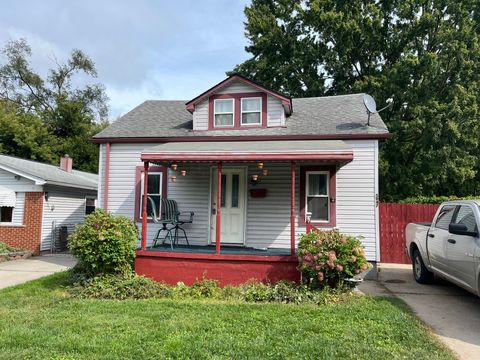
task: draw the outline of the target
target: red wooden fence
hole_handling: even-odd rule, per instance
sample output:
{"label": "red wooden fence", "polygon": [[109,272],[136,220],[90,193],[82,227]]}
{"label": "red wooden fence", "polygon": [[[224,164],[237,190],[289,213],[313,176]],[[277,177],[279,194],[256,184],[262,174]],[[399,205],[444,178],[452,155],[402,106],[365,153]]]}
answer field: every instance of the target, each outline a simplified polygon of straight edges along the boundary
{"label": "red wooden fence", "polygon": [[405,252],[405,228],[408,223],[413,222],[431,222],[439,205],[425,204],[407,204],[385,203],[380,203],[380,256],[381,262],[390,263],[411,263]]}

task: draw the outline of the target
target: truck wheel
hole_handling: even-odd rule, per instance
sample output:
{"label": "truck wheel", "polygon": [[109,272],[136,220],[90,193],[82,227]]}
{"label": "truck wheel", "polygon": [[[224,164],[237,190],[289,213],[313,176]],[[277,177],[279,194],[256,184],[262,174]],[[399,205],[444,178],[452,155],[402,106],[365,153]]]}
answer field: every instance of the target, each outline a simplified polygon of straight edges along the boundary
{"label": "truck wheel", "polygon": [[433,273],[428,270],[424,264],[423,260],[418,249],[415,249],[412,256],[413,270],[414,277],[417,282],[421,284],[427,284],[432,282],[433,278]]}

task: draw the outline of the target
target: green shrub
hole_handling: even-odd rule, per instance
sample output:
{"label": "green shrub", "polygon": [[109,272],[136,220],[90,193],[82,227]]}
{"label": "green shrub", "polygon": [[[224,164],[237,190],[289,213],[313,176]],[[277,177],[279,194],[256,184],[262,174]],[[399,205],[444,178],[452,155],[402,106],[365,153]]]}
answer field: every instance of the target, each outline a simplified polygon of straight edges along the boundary
{"label": "green shrub", "polygon": [[470,200],[479,199],[480,197],[480,196],[468,196],[464,197],[450,196],[419,196],[415,197],[412,197],[404,199],[398,201],[398,203],[407,204],[441,204],[442,202],[454,200]]}
{"label": "green shrub", "polygon": [[85,223],[76,226],[75,230],[69,238],[69,247],[73,255],[77,257],[80,261],[84,271],[88,274],[92,276],[99,274],[109,274],[128,273],[132,271],[133,263],[138,236],[138,230],[135,224],[128,218],[121,216],[114,216],[105,212],[98,208],[97,210],[85,218]]}
{"label": "green shrub", "polygon": [[6,244],[7,243],[0,242],[0,254],[3,253],[7,253],[12,252],[19,251],[19,249],[12,247]]}
{"label": "green shrub", "polygon": [[81,282],[75,284],[70,289],[70,293],[75,297],[85,298],[108,299],[122,300],[129,299],[142,299],[170,297],[171,288],[162,283],[158,283],[148,278],[142,276],[138,276],[133,274],[115,275],[110,274],[93,277]]}
{"label": "green shrub", "polygon": [[273,302],[299,304],[301,303],[322,304],[339,301],[348,293],[344,288],[334,289],[326,288],[321,290],[317,289],[312,289],[305,285],[299,285],[292,282],[282,281],[276,284],[267,284],[252,282],[237,286],[229,285],[221,288],[215,280],[205,279],[198,281],[191,286],[186,286],[182,281],[173,286],[162,283],[158,283],[150,279],[132,274],[122,275],[103,275],[90,278],[84,278],[72,275],[75,271],[71,270],[71,278],[78,281],[68,288],[71,296],[80,298],[113,299],[117,300],[134,299],[165,298],[182,300],[187,299],[210,299],[262,303]]}
{"label": "green shrub", "polygon": [[365,258],[364,249],[359,239],[342,234],[336,230],[319,230],[302,235],[299,244],[298,256],[299,260],[299,269],[307,283],[314,287],[322,287],[327,285],[333,288],[343,285],[345,279],[351,278],[363,271],[367,270],[370,265]]}

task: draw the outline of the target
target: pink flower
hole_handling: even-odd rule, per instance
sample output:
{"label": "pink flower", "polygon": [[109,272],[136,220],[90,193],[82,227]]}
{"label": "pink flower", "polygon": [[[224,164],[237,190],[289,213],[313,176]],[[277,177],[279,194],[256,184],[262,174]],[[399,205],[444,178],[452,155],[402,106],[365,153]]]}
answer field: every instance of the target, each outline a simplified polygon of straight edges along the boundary
{"label": "pink flower", "polygon": [[343,272],[344,268],[342,265],[338,264],[336,266],[337,271],[342,272]]}
{"label": "pink flower", "polygon": [[335,266],[333,261],[329,260],[327,262],[327,266],[331,269],[333,269]]}
{"label": "pink flower", "polygon": [[322,243],[323,242],[319,239],[317,240],[316,241],[316,245],[321,245]]}
{"label": "pink flower", "polygon": [[318,279],[321,283],[324,279],[324,274],[323,272],[319,272],[318,275]]}
{"label": "pink flower", "polygon": [[367,271],[368,265],[366,264],[364,264],[361,266],[361,270],[365,271],[366,269]]}
{"label": "pink flower", "polygon": [[356,256],[352,255],[350,259],[350,262],[353,262],[351,263],[356,262],[357,258]]}
{"label": "pink flower", "polygon": [[359,269],[355,269],[355,273],[358,274],[362,271]]}
{"label": "pink flower", "polygon": [[321,271],[321,266],[317,265],[315,268],[315,270],[319,271],[320,269]]}
{"label": "pink flower", "polygon": [[335,251],[331,250],[333,251],[329,251],[328,256],[329,260],[332,261],[336,260],[337,258],[336,259],[336,255]]}

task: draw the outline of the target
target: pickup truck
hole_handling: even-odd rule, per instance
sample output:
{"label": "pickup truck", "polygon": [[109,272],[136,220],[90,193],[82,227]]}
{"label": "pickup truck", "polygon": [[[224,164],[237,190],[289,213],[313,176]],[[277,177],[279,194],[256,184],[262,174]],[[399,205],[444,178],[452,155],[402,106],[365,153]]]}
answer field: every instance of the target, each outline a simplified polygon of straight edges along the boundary
{"label": "pickup truck", "polygon": [[443,202],[434,216],[432,223],[409,223],[406,228],[406,251],[413,263],[413,274],[416,281],[423,284],[431,282],[435,274],[475,294],[480,296],[480,241],[479,237],[480,213],[480,200],[461,200]]}

